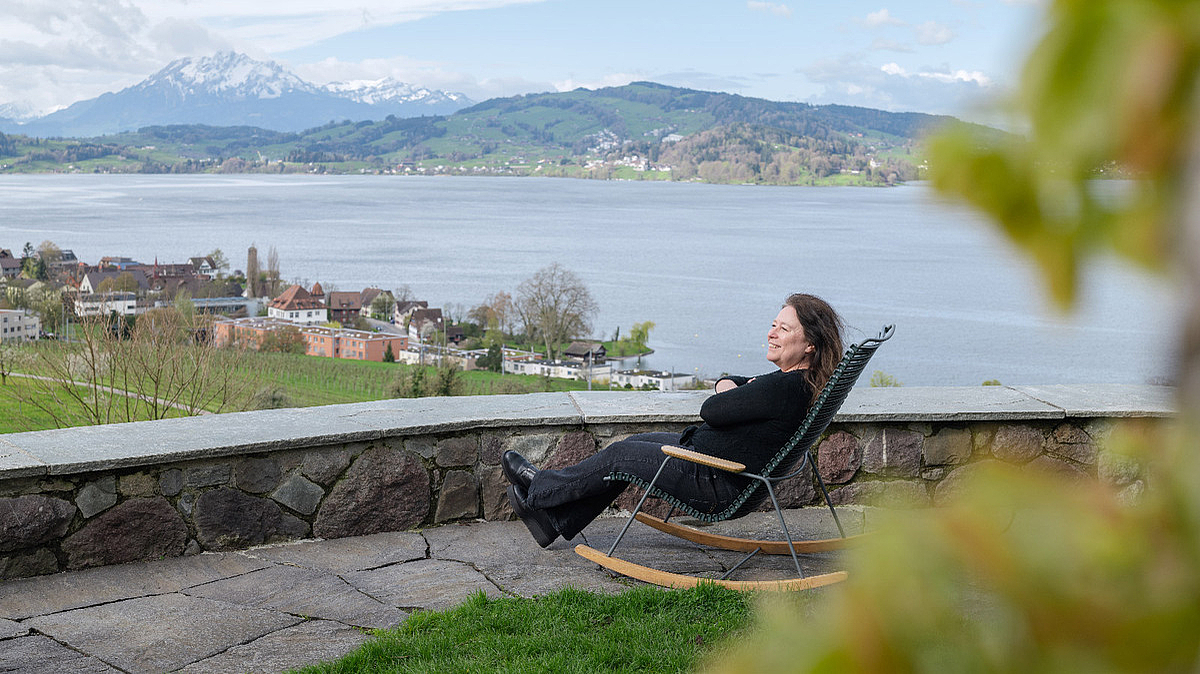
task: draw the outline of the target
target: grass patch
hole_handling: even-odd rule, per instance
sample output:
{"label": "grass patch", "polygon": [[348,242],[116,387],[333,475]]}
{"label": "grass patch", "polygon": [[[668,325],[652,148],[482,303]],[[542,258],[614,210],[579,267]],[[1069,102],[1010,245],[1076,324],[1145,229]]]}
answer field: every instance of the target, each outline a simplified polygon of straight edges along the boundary
{"label": "grass patch", "polygon": [[684,672],[693,669],[700,660],[751,623],[752,595],[709,585],[679,592],[641,586],[614,596],[569,589],[533,598],[489,598],[478,592],[457,608],[441,612],[417,612],[395,629],[376,631],[374,639],[337,661],[299,670],[305,674],[408,672],[446,673],[457,672],[598,672],[603,671]]}

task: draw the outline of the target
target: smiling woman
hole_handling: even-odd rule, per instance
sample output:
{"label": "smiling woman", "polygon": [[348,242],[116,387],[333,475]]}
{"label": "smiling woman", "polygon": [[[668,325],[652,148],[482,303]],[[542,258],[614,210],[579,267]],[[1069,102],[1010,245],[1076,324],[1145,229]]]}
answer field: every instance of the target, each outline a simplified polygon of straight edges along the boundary
{"label": "smiling woman", "polygon": [[701,408],[702,425],[686,428],[682,434],[663,432],[637,434],[614,443],[576,465],[554,470],[539,470],[514,451],[506,452],[501,465],[512,485],[507,492],[512,506],[541,547],[547,547],[560,536],[570,541],[621,494],[629,482],[609,478],[615,474],[632,476],[653,483],[663,491],[700,512],[715,513],[728,508],[750,479],[707,465],[685,461],[662,463],[663,445],[694,448],[702,453],[742,465],[750,473],[759,473],[776,450],[793,435],[806,415],[813,397],[829,379],[842,353],[841,319],[829,304],[811,294],[790,294],[768,333],[767,359],[781,369],[754,378],[725,377],[717,382],[716,394],[705,400]]}

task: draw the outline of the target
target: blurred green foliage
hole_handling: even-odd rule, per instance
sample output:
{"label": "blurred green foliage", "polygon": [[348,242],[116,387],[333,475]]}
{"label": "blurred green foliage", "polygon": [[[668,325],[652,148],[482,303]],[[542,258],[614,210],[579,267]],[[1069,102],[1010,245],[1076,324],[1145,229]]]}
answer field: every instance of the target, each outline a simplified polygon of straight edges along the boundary
{"label": "blurred green foliage", "polygon": [[[1183,386],[1178,424],[1130,422],[1097,439],[1097,479],[1072,480],[997,461],[981,462],[940,507],[923,511],[885,512],[870,543],[848,555],[849,581],[826,589],[821,600],[802,614],[782,600],[767,601],[755,637],[711,669],[725,672],[1200,672],[1200,434],[1195,401]],[[932,143],[934,184],[991,216],[1039,265],[1053,297],[1065,308],[1073,302],[1079,270],[1093,254],[1112,252],[1156,270],[1168,269],[1181,252],[1185,201],[1199,174],[1187,166],[1200,113],[1200,2],[1176,0],[1057,0],[1047,7],[1048,31],[1028,60],[1013,110],[1027,134],[996,140],[962,128],[949,130]],[[1115,164],[1135,175],[1120,194],[1094,179]],[[1188,340],[1181,375],[1196,367]]]}

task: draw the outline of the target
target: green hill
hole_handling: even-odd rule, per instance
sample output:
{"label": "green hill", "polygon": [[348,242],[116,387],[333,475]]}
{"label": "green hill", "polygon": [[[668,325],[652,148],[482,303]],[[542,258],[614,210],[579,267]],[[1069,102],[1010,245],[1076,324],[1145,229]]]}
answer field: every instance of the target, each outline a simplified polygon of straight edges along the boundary
{"label": "green hill", "polygon": [[137,132],[87,139],[38,139],[0,134],[0,172],[247,172],[398,173],[480,175],[529,175],[777,184],[883,184],[920,178],[923,161],[922,137],[931,129],[952,118],[914,113],[893,113],[865,108],[788,103],[639,82],[621,87],[528,95],[489,100],[446,117],[390,118],[381,121],[333,122],[297,134],[248,127],[216,127],[196,125],[146,127]]}

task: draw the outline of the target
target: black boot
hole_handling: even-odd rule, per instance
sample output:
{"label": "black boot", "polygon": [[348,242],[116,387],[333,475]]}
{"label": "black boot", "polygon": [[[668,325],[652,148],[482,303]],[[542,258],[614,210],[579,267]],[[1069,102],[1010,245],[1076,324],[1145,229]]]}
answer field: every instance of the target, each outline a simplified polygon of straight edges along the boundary
{"label": "black boot", "polygon": [[523,491],[527,491],[534,476],[539,471],[519,453],[510,450],[503,453],[501,465],[504,475],[511,484],[521,486]]}
{"label": "black boot", "polygon": [[525,501],[526,495],[525,489],[519,485],[514,484],[507,489],[508,498],[515,513],[523,522],[540,546],[545,548],[555,541],[559,536],[558,532],[545,511],[528,506]]}

